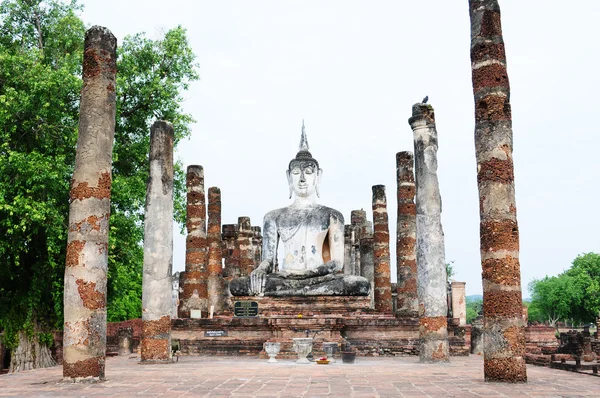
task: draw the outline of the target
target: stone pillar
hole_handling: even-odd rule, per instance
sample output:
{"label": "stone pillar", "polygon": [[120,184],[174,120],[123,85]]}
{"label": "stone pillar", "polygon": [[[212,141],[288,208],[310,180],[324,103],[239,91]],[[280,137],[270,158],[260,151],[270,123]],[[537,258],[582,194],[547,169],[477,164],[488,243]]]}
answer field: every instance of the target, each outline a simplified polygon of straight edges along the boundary
{"label": "stone pillar", "polygon": [[255,264],[254,254],[252,248],[252,239],[254,234],[249,217],[238,217],[238,230],[236,242],[236,248],[239,252],[239,263],[241,276],[248,276],[253,271]]}
{"label": "stone pillar", "polygon": [[261,226],[252,226],[253,235],[252,242],[253,251],[254,259],[254,263],[257,265],[261,263],[262,257],[262,241]]}
{"label": "stone pillar", "polygon": [[343,273],[346,275],[353,275],[355,270],[354,239],[354,228],[351,224],[349,225],[345,225],[344,230],[344,258]]}
{"label": "stone pillar", "polygon": [[396,316],[418,318],[417,270],[416,257],[416,210],[414,199],[416,191],[413,168],[414,160],[413,153],[409,151],[396,153],[397,175],[397,240],[396,245],[397,267],[397,307]]}
{"label": "stone pillar", "polygon": [[237,224],[224,224],[222,227],[222,247],[224,263],[223,276],[227,279],[240,276],[239,263],[239,251],[235,251],[237,231]]}
{"label": "stone pillar", "polygon": [[208,188],[208,210],[207,239],[209,251],[208,254],[208,310],[212,305],[216,314],[224,308],[224,284],[222,272],[222,252],[221,229],[221,192],[219,188],[215,187]]}
{"label": "stone pillar", "polygon": [[374,275],[374,301],[376,310],[383,313],[392,313],[391,283],[390,274],[389,230],[387,208],[387,203],[384,185],[376,185],[372,187],[373,195],[372,201],[373,213],[373,223],[374,237],[373,241]]}
{"label": "stone pillar", "polygon": [[142,291],[142,323],[141,362],[169,362],[171,358],[171,306],[172,284],[173,240],[173,148],[174,132],[172,124],[163,121],[156,121],[151,128],[150,145],[150,172],[148,182],[145,211],[144,232],[144,257]]}
{"label": "stone pillar", "polygon": [[500,10],[497,0],[469,0],[471,27],[471,55],[472,77],[475,107],[475,139],[480,217],[480,244],[483,286],[484,340],[484,376],[486,381],[499,382],[525,382],[527,378],[525,359],[525,325],[523,321],[519,255],[519,237],[516,210],[513,161],[512,157],[513,141],[509,82],[506,67],[506,59],[501,26]]}
{"label": "stone pillar", "polygon": [[459,282],[451,281],[451,290],[452,310],[453,318],[459,318],[459,326],[466,325],[466,299],[465,282]]}
{"label": "stone pillar", "polygon": [[63,376],[74,380],[87,379],[103,380],[105,376],[106,328],[106,297],[111,181],[112,155],[115,126],[116,102],[115,92],[117,40],[108,29],[96,25],[85,33],[83,68],[83,84],[80,101],[80,115],[74,173],[71,182],[69,217],[64,284],[64,347]]}
{"label": "stone pillar", "polygon": [[192,165],[187,168],[186,184],[187,190],[187,205],[186,209],[187,215],[186,225],[187,229],[185,276],[181,303],[180,318],[189,318],[192,310],[207,311],[208,294],[207,279],[208,281],[207,262],[206,208],[206,202],[204,186],[204,171],[202,166]]}
{"label": "stone pillar", "polygon": [[352,274],[362,276],[361,264],[360,245],[361,234],[361,230],[367,222],[366,215],[366,211],[362,210],[355,210],[351,211],[351,225],[353,229],[354,237],[353,236],[354,249],[353,254],[354,252],[354,270]]}
{"label": "stone pillar", "polygon": [[361,227],[359,248],[360,254],[360,258],[361,276],[365,277],[371,284],[370,294],[371,302],[371,308],[375,308],[374,303],[374,293],[375,289],[374,278],[374,247],[373,228],[371,222],[366,221]]}
{"label": "stone pillar", "polygon": [[426,362],[449,361],[449,354],[447,323],[448,304],[447,299],[447,280],[445,260],[444,237],[441,221],[441,199],[437,175],[437,134],[433,109],[430,105],[422,103],[413,105],[412,116],[409,121],[414,134],[416,191],[417,262],[418,274],[418,289],[420,324],[420,362]]}

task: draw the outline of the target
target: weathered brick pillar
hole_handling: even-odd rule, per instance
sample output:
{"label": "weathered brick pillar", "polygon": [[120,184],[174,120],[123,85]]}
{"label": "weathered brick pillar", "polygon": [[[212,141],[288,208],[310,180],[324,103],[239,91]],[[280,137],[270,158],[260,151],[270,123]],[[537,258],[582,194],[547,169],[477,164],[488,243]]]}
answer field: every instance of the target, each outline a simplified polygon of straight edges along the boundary
{"label": "weathered brick pillar", "polygon": [[370,292],[371,304],[371,308],[375,308],[374,297],[375,288],[374,275],[374,246],[373,227],[371,222],[365,220],[360,229],[360,240],[359,244],[360,258],[361,276],[365,277],[370,283],[371,287]]}
{"label": "weathered brick pillar", "polygon": [[345,225],[344,230],[344,258],[343,273],[347,275],[353,275],[355,270],[355,237],[354,228],[351,224],[349,225]]}
{"label": "weathered brick pillar", "polygon": [[150,147],[150,170],[147,189],[144,228],[144,256],[142,290],[142,323],[141,362],[169,362],[171,358],[171,334],[172,273],[173,251],[173,148],[174,132],[173,127],[170,123],[163,121],[157,121],[151,126]]}
{"label": "weathered brick pillar", "polygon": [[414,162],[413,152],[408,151],[396,153],[397,175],[397,242],[396,246],[397,266],[397,307],[396,316],[418,318],[417,270],[416,259],[416,207],[414,200],[416,191],[413,168]]}
{"label": "weathered brick pillar", "polygon": [[239,252],[239,263],[241,276],[248,276],[253,271],[255,263],[254,254],[252,248],[252,240],[254,233],[252,230],[250,219],[249,217],[238,217],[238,230],[236,242],[236,248]]}
{"label": "weathered brick pillar", "polygon": [[351,211],[351,225],[353,229],[354,235],[353,241],[354,245],[354,270],[353,275],[362,275],[361,264],[360,243],[361,235],[361,231],[367,221],[366,216],[366,211],[362,210],[355,210]]}
{"label": "weathered brick pillar", "polygon": [[208,212],[207,231],[208,255],[208,279],[207,283],[208,295],[208,310],[213,305],[215,314],[219,312],[224,308],[224,285],[222,263],[221,219],[221,190],[217,187],[212,187],[208,189]]}
{"label": "weathered brick pillar", "polygon": [[413,105],[412,116],[409,121],[414,134],[414,147],[416,187],[416,208],[418,289],[420,324],[420,362],[426,362],[449,361],[449,353],[447,323],[447,315],[448,311],[444,237],[441,221],[441,199],[437,175],[437,134],[433,107],[427,104],[422,103]]}
{"label": "weathered brick pillar", "polygon": [[261,226],[252,226],[253,235],[252,239],[252,243],[254,258],[254,262],[256,265],[260,264],[262,257],[262,241]]}
{"label": "weathered brick pillar", "polygon": [[240,276],[239,261],[239,250],[236,250],[237,224],[224,224],[222,227],[222,234],[224,266],[223,274],[226,279],[229,279]]}
{"label": "weathered brick pillar", "polygon": [[204,171],[202,166],[192,165],[187,168],[186,184],[187,190],[187,205],[186,209],[187,215],[186,225],[187,229],[185,276],[183,288],[183,296],[181,303],[180,318],[189,318],[191,310],[200,310],[204,312],[207,310],[208,295],[207,278],[208,280],[207,263],[206,207],[206,202],[204,186]]}
{"label": "weathered brick pillar", "polygon": [[85,379],[105,379],[106,324],[106,296],[111,183],[112,154],[115,125],[116,104],[115,93],[117,40],[107,28],[95,26],[86,32],[83,61],[83,84],[80,101],[80,114],[74,174],[71,181],[69,218],[64,285],[64,329],[63,376],[74,380]]}
{"label": "weathered brick pillar", "polygon": [[374,240],[373,239],[374,277],[374,301],[376,310],[383,313],[392,313],[391,281],[390,274],[389,229],[387,209],[387,203],[384,185],[376,185],[372,187],[373,195],[372,199]]}
{"label": "weathered brick pillar", "polygon": [[514,175],[512,155],[513,141],[509,82],[506,67],[506,59],[501,27],[500,9],[497,0],[469,0],[471,27],[471,55],[472,77],[475,107],[475,139],[480,210],[480,245],[482,266],[484,314],[484,375],[486,381],[515,382],[525,382],[527,378],[525,362],[525,338],[522,306],[519,255],[519,239],[514,186]]}
{"label": "weathered brick pillar", "polygon": [[466,325],[466,297],[465,282],[461,282],[451,281],[451,288],[452,312],[453,318],[456,318],[460,320],[459,326]]}

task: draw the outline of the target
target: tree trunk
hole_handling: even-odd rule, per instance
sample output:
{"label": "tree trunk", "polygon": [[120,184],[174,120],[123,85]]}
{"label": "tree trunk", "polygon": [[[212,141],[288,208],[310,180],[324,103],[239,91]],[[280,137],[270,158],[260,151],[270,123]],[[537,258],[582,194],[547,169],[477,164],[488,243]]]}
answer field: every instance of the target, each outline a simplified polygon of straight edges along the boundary
{"label": "tree trunk", "polygon": [[34,332],[32,337],[26,336],[28,335],[23,331],[19,333],[19,343],[16,349],[13,349],[11,353],[11,362],[9,370],[11,372],[16,372],[40,368],[52,367],[57,364],[52,355],[49,347],[39,342],[38,333]]}

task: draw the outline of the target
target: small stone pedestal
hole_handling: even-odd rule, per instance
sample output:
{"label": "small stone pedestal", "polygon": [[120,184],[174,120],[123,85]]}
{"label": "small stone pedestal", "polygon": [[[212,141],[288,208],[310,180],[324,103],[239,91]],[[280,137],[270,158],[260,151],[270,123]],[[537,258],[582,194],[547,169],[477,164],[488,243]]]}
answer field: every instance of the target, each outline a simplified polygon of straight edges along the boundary
{"label": "small stone pedestal", "polygon": [[264,349],[268,356],[269,356],[269,361],[268,359],[267,363],[275,363],[277,362],[276,357],[279,352],[281,347],[279,342],[265,342],[264,345]]}
{"label": "small stone pedestal", "polygon": [[306,358],[308,354],[312,351],[312,347],[313,339],[311,338],[293,338],[293,347],[294,351],[298,354],[298,359],[295,363],[302,364],[307,364],[311,362]]}
{"label": "small stone pedestal", "polygon": [[338,343],[336,342],[323,342],[322,346],[323,350],[326,354],[331,363],[335,363],[334,355],[338,348]]}

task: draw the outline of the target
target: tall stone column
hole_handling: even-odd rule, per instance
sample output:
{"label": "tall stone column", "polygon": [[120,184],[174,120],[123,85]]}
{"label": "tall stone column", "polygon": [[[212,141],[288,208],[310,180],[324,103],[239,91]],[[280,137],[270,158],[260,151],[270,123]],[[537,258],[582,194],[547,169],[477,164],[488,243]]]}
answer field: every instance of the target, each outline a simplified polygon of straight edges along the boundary
{"label": "tall stone column", "polygon": [[392,313],[391,281],[390,276],[389,227],[387,209],[387,203],[384,185],[376,185],[372,187],[373,195],[372,199],[373,215],[373,228],[374,232],[373,247],[374,269],[374,295],[375,309],[383,313]]}
{"label": "tall stone column", "polygon": [[525,362],[525,325],[522,318],[522,301],[519,256],[519,237],[516,210],[513,161],[512,157],[513,141],[509,82],[506,67],[506,59],[501,26],[500,10],[497,0],[469,0],[471,27],[471,55],[472,77],[475,107],[475,140],[480,211],[480,245],[483,283],[484,341],[484,373],[486,381],[515,382],[525,382],[527,378]]}
{"label": "tall stone column", "polygon": [[171,358],[171,314],[173,243],[173,148],[174,132],[173,127],[170,123],[163,121],[157,121],[151,126],[150,147],[150,172],[148,182],[145,211],[144,232],[144,259],[142,289],[142,323],[141,362],[169,362]]}
{"label": "tall stone column", "polygon": [[353,275],[355,271],[355,237],[354,226],[350,224],[351,225],[345,225],[344,232],[344,258],[343,273],[347,275]]}
{"label": "tall stone column", "polygon": [[412,116],[409,121],[414,134],[416,191],[417,262],[418,274],[419,322],[420,338],[421,342],[420,351],[420,362],[426,362],[449,361],[449,353],[447,323],[448,304],[447,299],[447,281],[445,259],[444,237],[441,221],[441,199],[437,175],[437,134],[433,107],[427,104],[422,103],[413,105]]}
{"label": "tall stone column", "polygon": [[80,114],[74,174],[71,181],[69,218],[64,285],[64,327],[63,376],[74,380],[85,379],[103,380],[105,376],[106,328],[106,295],[108,252],[108,237],[110,212],[112,153],[115,128],[116,102],[115,92],[116,74],[116,54],[117,40],[107,28],[95,26],[86,32],[83,61],[83,84],[80,101]]}
{"label": "tall stone column", "polygon": [[187,167],[186,184],[187,190],[186,225],[187,229],[186,246],[186,258],[182,305],[180,317],[185,318],[190,317],[191,310],[207,311],[208,293],[207,281],[208,277],[207,266],[207,245],[206,222],[206,203],[204,183],[204,171],[202,166],[192,165]]}
{"label": "tall stone column", "polygon": [[261,226],[252,226],[253,235],[252,242],[253,252],[254,258],[254,262],[256,265],[260,264],[262,257],[262,241]]}
{"label": "tall stone column", "polygon": [[239,263],[239,250],[235,251],[236,244],[237,228],[237,224],[224,224],[222,227],[222,239],[223,247],[222,245],[224,264],[223,276],[227,279],[240,276]]}
{"label": "tall stone column", "polygon": [[375,308],[374,295],[375,290],[374,273],[374,246],[373,227],[371,222],[366,221],[360,228],[360,240],[359,244],[360,258],[361,276],[365,277],[371,284],[370,294],[371,302],[371,308]]}
{"label": "tall stone column", "polygon": [[416,191],[413,168],[414,160],[413,153],[409,151],[396,153],[397,177],[397,241],[396,245],[397,267],[397,309],[396,316],[418,318],[417,270],[416,257],[416,207],[414,200]]}
{"label": "tall stone column", "polygon": [[249,217],[238,217],[238,232],[236,242],[236,248],[239,252],[239,260],[241,276],[248,276],[254,269],[255,263],[254,254],[252,248],[252,239],[254,234]]}
{"label": "tall stone column", "polygon": [[224,308],[224,286],[222,262],[221,220],[221,190],[217,187],[212,187],[208,189],[208,217],[207,228],[208,258],[208,308],[213,307],[216,314]]}
{"label": "tall stone column", "polygon": [[362,210],[355,210],[351,211],[351,225],[354,235],[353,240],[354,250],[350,252],[354,254],[354,267],[353,274],[356,275],[362,276],[361,261],[360,244],[361,234],[361,230],[367,222],[366,215],[366,211]]}
{"label": "tall stone column", "polygon": [[465,282],[460,282],[452,281],[451,284],[451,290],[452,310],[453,318],[458,318],[460,321],[459,325],[466,325],[466,297]]}

